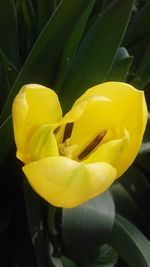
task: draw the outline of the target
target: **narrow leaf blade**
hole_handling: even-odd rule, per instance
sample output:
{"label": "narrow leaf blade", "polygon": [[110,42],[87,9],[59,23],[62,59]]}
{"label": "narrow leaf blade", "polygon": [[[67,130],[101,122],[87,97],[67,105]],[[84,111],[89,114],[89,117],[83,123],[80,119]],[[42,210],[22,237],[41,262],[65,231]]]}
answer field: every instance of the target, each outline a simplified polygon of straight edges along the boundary
{"label": "narrow leaf blade", "polygon": [[70,105],[73,100],[79,96],[84,90],[94,85],[103,82],[112,64],[118,48],[121,42],[123,37],[129,20],[133,5],[134,1],[132,0],[123,1],[119,0],[115,0],[105,11],[94,23],[90,28],[89,32],[87,33],[73,62],[71,69],[65,82],[60,96],[63,100],[64,108],[70,101]]}
{"label": "narrow leaf blade", "polygon": [[1,118],[1,123],[10,115],[12,102],[14,97],[22,85],[26,83],[40,83],[44,85],[48,85],[52,87],[52,84],[55,77],[56,69],[58,62],[58,58],[60,53],[63,48],[68,37],[77,23],[88,3],[93,0],[86,0],[82,1],[78,0],[69,1],[65,0],[60,3],[60,4],[55,11],[43,30],[27,59],[21,70],[17,79],[13,87],[2,113]]}
{"label": "narrow leaf blade", "polygon": [[[16,13],[15,6],[12,0],[1,0],[0,3],[0,47],[9,60],[15,67],[18,67],[19,65],[19,50],[18,39],[17,28]],[[13,42],[10,41],[13,40]],[[7,10],[7,15],[6,13]]]}
{"label": "narrow leaf blade", "polygon": [[119,254],[122,259],[131,267],[150,267],[150,243],[148,239],[131,223],[123,217],[119,215],[117,215],[112,233],[111,240],[111,244],[116,250]]}
{"label": "narrow leaf blade", "polygon": [[126,80],[128,73],[130,67],[133,59],[133,57],[129,56],[128,52],[127,51],[124,47],[120,47],[122,48],[119,48],[116,55],[113,63],[109,72],[105,78],[105,81],[119,81],[124,82]]}

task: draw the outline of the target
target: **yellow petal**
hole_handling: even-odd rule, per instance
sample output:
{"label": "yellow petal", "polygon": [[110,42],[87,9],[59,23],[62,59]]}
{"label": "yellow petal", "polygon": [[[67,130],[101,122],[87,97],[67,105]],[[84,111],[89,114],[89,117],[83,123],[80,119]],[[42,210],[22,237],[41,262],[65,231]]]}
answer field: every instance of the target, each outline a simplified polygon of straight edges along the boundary
{"label": "yellow petal", "polygon": [[25,151],[32,136],[39,127],[44,124],[53,124],[58,122],[62,117],[62,113],[59,101],[56,93],[52,90],[46,87],[39,85],[34,84],[30,84],[22,87],[21,89],[15,98],[13,103],[13,107],[12,111],[14,131],[15,138],[16,144],[18,151],[18,155],[24,155],[26,158]]}
{"label": "yellow petal", "polygon": [[118,161],[121,154],[123,153],[127,146],[128,141],[124,138],[125,139],[119,139],[113,140],[101,145],[97,150],[90,154],[90,155],[85,161],[84,159],[84,163],[102,162],[106,162],[114,166],[116,166],[117,161]]}
{"label": "yellow petal", "polygon": [[85,148],[97,135],[105,130],[108,131],[109,128],[113,128],[117,123],[117,119],[116,117],[113,121],[109,118],[109,114],[108,111],[113,109],[113,103],[110,101],[103,101],[99,100],[94,103],[94,104],[89,106],[78,120],[74,122],[74,125],[72,133],[70,140],[70,145],[78,143],[79,147],[79,151],[76,152],[78,153]]}
{"label": "yellow petal", "polygon": [[12,110],[13,127],[14,129],[14,136],[17,148],[19,147],[23,137],[24,127],[24,126],[28,111],[28,105],[26,100],[26,96],[22,88],[15,98],[13,103]]}
{"label": "yellow petal", "polygon": [[88,164],[80,163],[70,159],[63,157],[59,156],[57,157],[45,158],[37,162],[34,162],[24,166],[23,170],[29,181],[34,190],[47,201],[53,205],[60,207],[71,208],[77,206],[86,201],[100,194],[109,188],[116,176],[116,170],[110,164],[102,162],[100,163]]}
{"label": "yellow petal", "polygon": [[[60,144],[63,140],[64,132],[66,125],[66,124],[70,123],[75,122],[90,108],[94,105],[95,105],[96,102],[100,101],[104,101],[111,102],[111,100],[107,98],[104,98],[100,96],[90,96],[80,102],[75,102],[71,109],[62,119],[59,124],[60,126],[61,124],[61,129],[57,135],[56,134],[57,142]],[[77,155],[78,154],[78,150],[76,150]],[[80,148],[79,149],[80,151]]]}
{"label": "yellow petal", "polygon": [[24,163],[28,163],[34,161],[36,161],[45,157],[55,156],[59,155],[57,144],[55,136],[53,132],[53,128],[49,125],[42,125],[33,135],[30,142],[29,142],[24,154],[25,154],[26,158],[23,158],[24,155],[18,155],[18,153],[17,152],[17,157],[21,159]]}
{"label": "yellow petal", "polygon": [[[108,132],[114,128],[125,128],[129,134],[130,138],[128,145],[125,151],[121,155],[118,161],[117,168],[118,177],[129,167],[135,158],[137,154],[140,147],[147,120],[147,109],[143,92],[136,89],[130,85],[124,83],[116,82],[109,82],[102,84],[98,85],[88,90],[76,101],[75,105],[81,103],[89,98],[89,97],[100,96],[103,100],[96,101],[94,105],[87,109],[77,121],[75,121],[73,130],[70,142],[70,145],[77,143],[79,146],[80,150],[83,150],[91,141],[94,138],[101,132],[106,129]],[[113,139],[118,138],[123,136],[114,136]],[[105,99],[110,99],[110,101],[105,101]]]}
{"label": "yellow petal", "polygon": [[96,96],[90,96],[83,100],[84,101],[78,102],[76,101],[69,112],[67,113],[66,114],[59,123],[60,126],[61,124],[61,129],[57,135],[56,134],[57,142],[60,143],[63,141],[63,136],[66,124],[69,123],[76,122],[83,114],[84,113],[90,108],[95,105],[95,103],[100,101],[111,102],[111,100],[105,97],[98,96],[94,95]]}
{"label": "yellow petal", "polygon": [[84,112],[85,112],[94,105],[98,102],[111,102],[111,99],[107,98],[102,96],[102,97],[98,95],[93,95],[95,96],[88,96],[83,99],[83,101],[76,101],[69,112],[64,116],[61,122],[62,124],[67,123],[74,122],[80,118]]}

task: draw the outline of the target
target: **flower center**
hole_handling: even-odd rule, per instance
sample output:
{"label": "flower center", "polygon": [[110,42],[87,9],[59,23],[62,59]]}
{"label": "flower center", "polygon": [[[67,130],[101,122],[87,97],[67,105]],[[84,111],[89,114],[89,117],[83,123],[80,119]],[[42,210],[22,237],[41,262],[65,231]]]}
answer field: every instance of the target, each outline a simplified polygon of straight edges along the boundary
{"label": "flower center", "polygon": [[[73,122],[66,124],[64,131],[62,143],[58,145],[59,147],[59,154],[79,161],[83,159],[89,155],[100,143],[103,139],[107,132],[107,130],[104,130],[99,133],[92,141],[88,143],[86,147],[79,153],[76,152],[79,151],[79,146],[78,144],[74,144],[70,145],[70,139],[72,132],[74,124]],[[56,134],[59,132],[60,128],[59,125],[54,131],[55,135]]]}

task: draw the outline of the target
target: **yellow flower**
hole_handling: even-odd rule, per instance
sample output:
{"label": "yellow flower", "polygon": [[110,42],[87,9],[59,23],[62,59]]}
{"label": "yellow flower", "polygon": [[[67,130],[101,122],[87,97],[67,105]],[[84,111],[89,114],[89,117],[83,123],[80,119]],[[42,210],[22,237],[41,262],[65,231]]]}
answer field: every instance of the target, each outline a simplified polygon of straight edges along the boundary
{"label": "yellow flower", "polygon": [[93,87],[86,91],[74,104],[71,110],[63,117],[59,101],[57,96],[54,91],[41,85],[31,84],[23,86],[14,100],[12,113],[13,117],[14,135],[17,148],[17,157],[25,163],[23,170],[31,185],[37,193],[50,203],[56,206],[63,207],[74,207],[100,194],[109,188],[115,179],[117,179],[131,164],[135,158],[140,147],[147,120],[147,109],[143,92],[136,89],[130,85],[118,82],[108,82]]}

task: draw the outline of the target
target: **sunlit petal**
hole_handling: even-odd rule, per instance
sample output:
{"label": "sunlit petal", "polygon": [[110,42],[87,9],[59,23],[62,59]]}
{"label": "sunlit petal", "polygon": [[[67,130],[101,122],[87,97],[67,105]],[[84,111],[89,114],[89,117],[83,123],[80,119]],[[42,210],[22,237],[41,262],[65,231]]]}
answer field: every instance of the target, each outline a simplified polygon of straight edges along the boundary
{"label": "sunlit petal", "polygon": [[117,162],[118,161],[121,154],[123,153],[127,146],[128,142],[129,141],[124,138],[124,139],[118,139],[110,141],[102,145],[92,153],[90,155],[87,159],[84,160],[85,163],[102,162],[106,162],[114,166],[116,166]]}
{"label": "sunlit petal", "polygon": [[109,98],[97,95],[90,96],[90,95],[86,97],[83,100],[79,101],[77,100],[74,104],[71,109],[63,118],[61,122],[63,123],[67,123],[74,122],[80,118],[82,114],[86,112],[86,111],[97,103],[102,102],[113,102]]}
{"label": "sunlit petal", "polygon": [[54,137],[53,128],[49,125],[42,125],[35,133],[32,137],[28,148],[30,159],[29,161],[36,161],[45,157],[57,156],[59,155],[58,148],[55,136]]}
{"label": "sunlit petal", "polygon": [[76,101],[69,112],[62,119],[62,113],[58,98],[54,91],[45,87],[38,85],[29,85],[22,87],[15,99],[13,105],[13,120],[14,132],[17,149],[17,157],[25,163],[23,170],[34,190],[48,202],[55,206],[71,208],[81,204],[90,199],[102,193],[110,187],[114,180],[127,170],[135,158],[137,154],[141,144],[147,120],[147,110],[144,93],[127,84],[118,82],[108,82],[89,89]]}
{"label": "sunlit petal", "polygon": [[56,206],[69,208],[74,207],[98,195],[106,190],[112,183],[116,177],[116,170],[109,164],[104,162],[100,163],[86,164],[77,162],[67,158],[58,156],[58,157],[45,158],[37,162],[34,162],[24,166],[23,170],[29,181],[31,185],[37,193],[41,195],[45,200],[52,204]]}
{"label": "sunlit petal", "polygon": [[109,135],[109,130],[118,127],[124,127],[129,132],[130,140],[126,149],[125,152],[120,155],[120,159],[117,166],[118,176],[122,174],[131,164],[135,158],[137,154],[140,147],[147,120],[147,110],[144,96],[143,92],[136,89],[130,85],[124,83],[114,82],[110,82],[98,85],[86,91],[77,101],[77,103],[84,101],[90,96],[99,95],[106,98],[111,99],[111,101],[105,101],[97,102],[85,112],[82,115],[74,124],[74,126],[70,142],[70,146],[74,143],[79,143],[79,150],[87,146],[90,141],[99,133],[104,130],[107,130]]}
{"label": "sunlit petal", "polygon": [[39,85],[34,84],[30,84],[22,87],[22,88],[19,92],[14,100],[13,105],[12,114],[13,118],[14,132],[15,139],[18,151],[17,154],[20,159],[21,155],[26,158],[27,157],[26,152],[26,148],[32,136],[41,125],[46,124],[54,124],[58,122],[62,117],[62,113],[59,101],[56,93],[52,90],[46,87]]}

